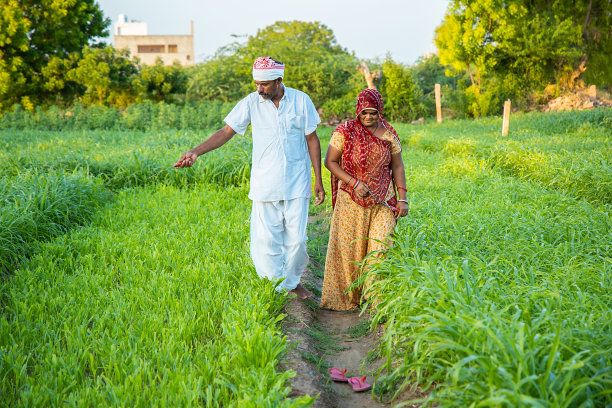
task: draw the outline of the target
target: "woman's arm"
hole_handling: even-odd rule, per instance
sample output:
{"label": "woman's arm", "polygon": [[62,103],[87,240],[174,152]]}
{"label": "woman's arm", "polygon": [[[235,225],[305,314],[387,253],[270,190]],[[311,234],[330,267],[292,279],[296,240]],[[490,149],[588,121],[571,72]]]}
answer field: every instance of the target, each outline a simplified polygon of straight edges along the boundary
{"label": "woman's arm", "polygon": [[[329,144],[325,159],[325,166],[334,176],[348,185],[353,186],[356,181],[356,179],[347,173],[340,165],[340,161],[342,157],[342,152]],[[360,181],[357,186],[354,187],[355,192],[361,197],[365,197],[369,191],[369,187],[365,182]]]}

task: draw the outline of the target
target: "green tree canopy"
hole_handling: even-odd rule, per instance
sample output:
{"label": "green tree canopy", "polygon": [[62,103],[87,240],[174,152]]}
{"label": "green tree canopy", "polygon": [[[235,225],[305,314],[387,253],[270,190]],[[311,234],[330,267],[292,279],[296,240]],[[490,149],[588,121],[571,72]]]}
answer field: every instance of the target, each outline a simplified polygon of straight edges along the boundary
{"label": "green tree canopy", "polygon": [[383,80],[381,86],[381,93],[383,94],[385,115],[391,120],[397,120],[408,121],[416,119],[422,112],[423,108],[418,99],[422,92],[419,88],[410,70],[402,65],[392,60],[388,55],[382,67],[383,73]]}
{"label": "green tree canopy", "polygon": [[135,76],[133,84],[142,99],[148,99],[160,102],[160,101],[173,102],[177,99],[177,95],[184,94],[187,88],[188,78],[187,72],[177,60],[171,66],[165,66],[159,57],[153,65],[147,66],[143,66],[140,71],[140,75]]}
{"label": "green tree canopy", "polygon": [[586,62],[588,78],[600,84],[610,83],[610,63],[604,64],[602,60],[609,60],[610,51],[610,19],[609,0],[452,0],[441,26],[436,31],[435,43],[438,47],[441,62],[458,70],[467,70],[471,76],[473,85],[480,89],[482,75],[492,74],[501,77],[509,77],[511,82],[523,89],[542,87],[548,83],[563,82],[563,77],[576,70],[581,61]]}
{"label": "green tree canopy", "polygon": [[251,72],[253,60],[261,56],[270,56],[286,64],[284,81],[287,85],[307,92],[317,106],[323,105],[327,99],[344,95],[354,82],[350,79],[356,74],[357,59],[338,44],[331,29],[318,22],[279,21],[257,32],[256,36],[252,36],[243,44],[235,43],[219,51],[217,55],[202,65],[189,92],[191,97],[227,101],[237,100],[254,90]]}
{"label": "green tree canopy", "polygon": [[138,66],[130,59],[128,50],[116,50],[112,47],[108,46],[104,48],[95,48],[85,47],[81,58],[73,69],[67,72],[66,78],[84,87],[85,91],[83,98],[85,103],[89,104],[96,103],[103,104],[126,105],[134,101],[133,89],[132,84],[138,73]]}
{"label": "green tree canopy", "polygon": [[0,0],[0,84],[0,110],[20,101],[26,97],[37,98],[45,93],[41,72],[49,60],[54,57],[67,58],[71,53],[78,52],[91,41],[97,37],[108,36],[106,29],[110,23],[110,19],[106,19],[95,0]]}

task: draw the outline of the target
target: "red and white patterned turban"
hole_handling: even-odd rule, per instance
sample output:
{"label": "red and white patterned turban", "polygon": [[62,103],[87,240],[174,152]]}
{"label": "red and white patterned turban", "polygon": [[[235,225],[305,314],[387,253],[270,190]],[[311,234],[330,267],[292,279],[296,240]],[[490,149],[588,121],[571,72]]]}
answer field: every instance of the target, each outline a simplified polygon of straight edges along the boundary
{"label": "red and white patterned turban", "polygon": [[257,81],[269,81],[274,80],[278,78],[283,78],[285,65],[274,60],[270,57],[260,57],[255,60],[253,67],[253,79]]}

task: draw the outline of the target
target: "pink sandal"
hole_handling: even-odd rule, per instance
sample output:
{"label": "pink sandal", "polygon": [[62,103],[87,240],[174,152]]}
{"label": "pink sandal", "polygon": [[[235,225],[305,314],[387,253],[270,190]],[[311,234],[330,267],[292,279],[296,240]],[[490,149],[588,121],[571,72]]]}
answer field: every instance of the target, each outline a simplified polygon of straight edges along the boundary
{"label": "pink sandal", "polygon": [[337,368],[333,367],[329,369],[329,373],[332,380],[340,382],[348,382],[348,378],[345,375],[345,374],[347,370],[345,369],[341,370]]}
{"label": "pink sandal", "polygon": [[364,376],[360,378],[358,377],[352,377],[348,379],[349,384],[353,385],[352,386],[354,391],[359,392],[366,391],[372,388],[371,384],[367,383],[366,381],[366,377]]}

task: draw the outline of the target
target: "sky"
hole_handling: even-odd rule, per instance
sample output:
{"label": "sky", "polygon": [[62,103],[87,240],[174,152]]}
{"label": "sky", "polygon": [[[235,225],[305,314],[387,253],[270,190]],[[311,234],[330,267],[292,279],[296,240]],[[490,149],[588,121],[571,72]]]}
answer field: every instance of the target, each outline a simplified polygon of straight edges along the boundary
{"label": "sky", "polygon": [[[189,35],[190,21],[194,21],[195,62],[200,62],[214,54],[217,49],[235,41],[246,41],[246,36],[256,35],[257,31],[278,21],[317,21],[325,25],[334,32],[338,44],[362,59],[384,58],[389,52],[394,61],[411,64],[426,52],[436,51],[433,41],[435,28],[440,25],[450,0],[275,0],[172,0],[97,0],[104,14],[112,20],[107,41],[112,43],[113,28],[119,14],[127,15],[128,20],[147,22],[149,35]],[[244,36],[235,38],[231,35]]]}

